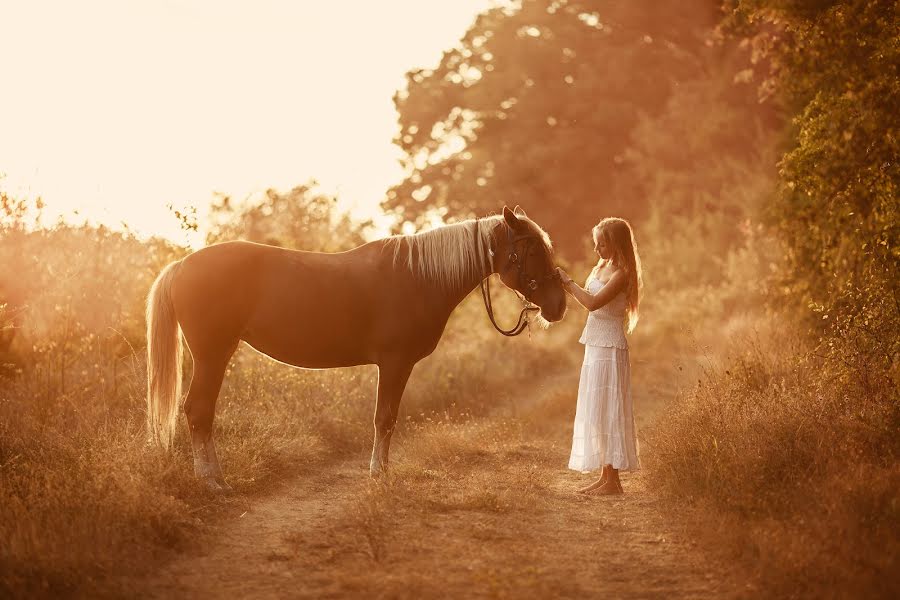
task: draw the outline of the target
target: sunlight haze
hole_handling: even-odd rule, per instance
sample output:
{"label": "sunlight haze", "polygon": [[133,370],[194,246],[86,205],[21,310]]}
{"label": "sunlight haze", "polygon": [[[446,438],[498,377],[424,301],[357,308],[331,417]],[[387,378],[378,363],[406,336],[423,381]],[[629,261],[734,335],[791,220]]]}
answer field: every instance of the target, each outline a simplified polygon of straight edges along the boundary
{"label": "sunlight haze", "polygon": [[378,3],[179,1],[121,3],[92,0],[84,2],[0,2],[0,75],[4,90],[0,104],[0,188],[18,197],[42,197],[46,204],[44,223],[62,216],[71,221],[89,220],[117,226],[123,222],[141,234],[158,234],[185,241],[168,207],[196,206],[202,214],[216,192],[239,198],[270,188],[287,189],[313,178],[361,218],[373,216],[387,187],[402,177],[398,151],[391,143],[397,126],[392,97],[411,68],[436,66],[443,50],[455,45],[479,12],[490,6],[490,0],[394,0]]}

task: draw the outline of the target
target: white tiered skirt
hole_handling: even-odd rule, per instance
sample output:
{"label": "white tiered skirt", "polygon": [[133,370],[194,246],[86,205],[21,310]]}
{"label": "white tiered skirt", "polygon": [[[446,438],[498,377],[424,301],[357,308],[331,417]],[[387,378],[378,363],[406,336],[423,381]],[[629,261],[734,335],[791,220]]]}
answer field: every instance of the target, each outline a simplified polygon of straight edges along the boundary
{"label": "white tiered skirt", "polygon": [[628,349],[586,345],[579,386],[569,469],[585,472],[599,469],[608,463],[617,470],[632,471],[640,469],[634,426]]}

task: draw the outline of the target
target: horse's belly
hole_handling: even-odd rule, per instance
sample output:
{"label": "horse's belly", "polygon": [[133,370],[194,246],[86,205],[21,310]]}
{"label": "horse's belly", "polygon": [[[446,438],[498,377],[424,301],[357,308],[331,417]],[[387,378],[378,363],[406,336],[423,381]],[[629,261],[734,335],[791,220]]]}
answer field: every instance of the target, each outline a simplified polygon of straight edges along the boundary
{"label": "horse's belly", "polygon": [[307,335],[289,336],[283,331],[278,335],[270,335],[266,336],[256,335],[252,332],[246,332],[242,339],[257,351],[283,363],[299,367],[315,369],[355,366],[375,362],[362,346],[352,340],[345,340],[338,336],[332,336],[324,339],[311,334]]}

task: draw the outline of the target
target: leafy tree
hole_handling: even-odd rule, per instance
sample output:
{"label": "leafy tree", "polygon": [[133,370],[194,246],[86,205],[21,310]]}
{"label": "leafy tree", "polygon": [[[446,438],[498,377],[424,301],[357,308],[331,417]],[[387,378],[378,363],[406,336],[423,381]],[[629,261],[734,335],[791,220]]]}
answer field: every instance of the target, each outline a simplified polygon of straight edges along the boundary
{"label": "leafy tree", "polygon": [[730,24],[733,31],[749,35],[761,63],[756,75],[764,90],[776,90],[795,114],[789,147],[779,164],[780,184],[769,210],[771,222],[786,242],[788,266],[784,289],[813,308],[818,322],[826,325],[825,346],[838,354],[841,364],[854,364],[858,373],[895,373],[900,342],[900,238],[900,169],[897,164],[900,148],[900,26],[897,3],[892,0],[750,0],[737,3]]}
{"label": "leafy tree", "polygon": [[315,183],[296,187],[285,193],[270,189],[261,197],[239,204],[226,196],[219,199],[211,206],[210,231],[207,237],[207,243],[239,239],[304,250],[335,252],[348,249],[364,243],[363,231],[368,224],[355,222],[345,213],[339,213],[336,209],[336,198],[315,192]]}
{"label": "leafy tree", "polygon": [[[753,93],[728,91],[737,62],[746,61],[731,42],[713,39],[712,33],[721,16],[717,2],[665,3],[642,0],[577,1],[524,0],[517,9],[495,8],[479,16],[458,47],[445,53],[437,69],[409,72],[407,89],[394,96],[401,123],[396,142],[404,152],[408,178],[388,192],[384,208],[417,225],[425,224],[434,212],[450,220],[493,211],[501,204],[520,204],[548,229],[564,252],[574,257],[584,251],[585,231],[602,216],[646,217],[649,212],[647,194],[656,187],[657,171],[635,163],[646,158],[654,136],[669,137],[666,157],[651,162],[662,169],[679,169],[693,188],[687,174],[698,166],[679,152],[675,131],[695,138],[709,159],[723,153],[739,158],[757,151],[759,109]],[[678,93],[685,86],[691,86],[695,93],[725,104],[724,118],[705,111],[718,109],[711,103],[691,107],[690,93]],[[694,132],[710,118],[720,128],[699,139]],[[728,72],[724,86],[710,73]],[[710,95],[703,90],[710,83],[717,90]],[[676,111],[683,122],[671,120]]]}
{"label": "leafy tree", "polygon": [[[770,196],[774,185],[778,118],[772,104],[758,105],[753,89],[745,83],[734,83],[735,70],[741,63],[740,53],[731,60],[719,62],[720,71],[709,76],[682,83],[673,90],[663,111],[657,116],[642,116],[632,131],[630,148],[626,152],[627,175],[640,185],[639,199],[647,205],[647,215],[636,228],[645,264],[649,270],[647,280],[648,290],[670,290],[699,285],[718,285],[736,274],[729,273],[731,253],[753,243],[752,236],[759,219],[761,206]],[[754,276],[743,272],[738,278]]]}
{"label": "leafy tree", "polygon": [[897,279],[900,173],[896,160],[900,153],[900,25],[896,2],[883,0],[815,1],[756,0],[740,3],[734,20],[757,27],[754,43],[770,62],[760,75],[774,84],[795,112],[790,148],[780,163],[781,187],[772,208],[773,220],[789,244],[796,285],[816,300],[831,289],[833,280],[855,284],[868,277]]}

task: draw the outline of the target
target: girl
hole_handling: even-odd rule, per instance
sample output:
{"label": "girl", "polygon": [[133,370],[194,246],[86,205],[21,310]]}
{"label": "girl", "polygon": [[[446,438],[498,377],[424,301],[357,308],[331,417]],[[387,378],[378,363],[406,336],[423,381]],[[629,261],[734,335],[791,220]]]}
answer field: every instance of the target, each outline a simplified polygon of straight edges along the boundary
{"label": "girl", "polygon": [[633,471],[639,469],[633,418],[628,347],[625,335],[633,330],[637,322],[640,291],[642,284],[640,259],[631,227],[627,221],[617,218],[606,218],[594,227],[592,232],[596,251],[601,258],[587,279],[585,288],[580,287],[561,269],[560,274],[565,289],[590,312],[580,340],[586,346],[580,379],[569,469],[585,472],[602,468],[600,479],[577,491],[581,493],[607,495],[624,493],[619,477],[619,470]]}

